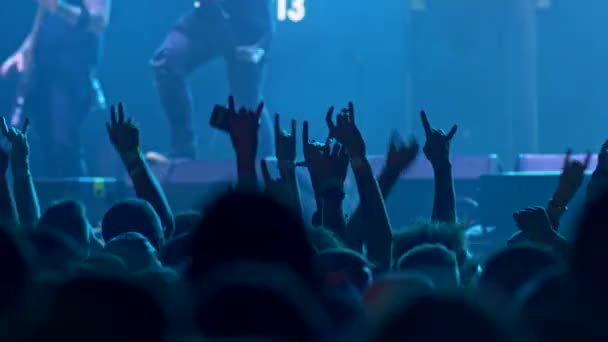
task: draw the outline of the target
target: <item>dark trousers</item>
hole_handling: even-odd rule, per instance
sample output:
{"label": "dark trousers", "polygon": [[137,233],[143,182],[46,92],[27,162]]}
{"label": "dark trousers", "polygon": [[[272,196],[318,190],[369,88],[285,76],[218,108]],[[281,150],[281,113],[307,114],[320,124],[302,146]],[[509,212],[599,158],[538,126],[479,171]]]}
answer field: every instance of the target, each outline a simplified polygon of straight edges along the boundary
{"label": "dark trousers", "polygon": [[[231,24],[224,18],[217,8],[211,6],[193,10],[181,18],[176,26],[167,36],[153,57],[151,63],[155,76],[162,105],[168,117],[170,129],[172,156],[194,158],[196,154],[196,139],[192,123],[192,106],[187,78],[196,68],[216,58],[223,58],[226,63],[230,92],[234,96],[237,106],[245,106],[249,108],[256,108],[262,98],[262,90],[265,67],[264,61],[258,64],[249,63],[238,60],[235,55],[235,46],[242,43],[252,44],[256,41],[237,43],[232,34]],[[272,154],[273,132],[268,115],[263,114],[260,131],[260,153],[266,155]]]}
{"label": "dark trousers", "polygon": [[86,166],[82,157],[82,146],[80,136],[81,125],[91,109],[92,93],[88,72],[76,75],[68,72],[58,71],[39,71],[34,77],[33,87],[26,99],[25,115],[30,118],[31,124],[30,144],[31,152],[31,158],[36,175],[40,177],[79,177],[86,175]]}

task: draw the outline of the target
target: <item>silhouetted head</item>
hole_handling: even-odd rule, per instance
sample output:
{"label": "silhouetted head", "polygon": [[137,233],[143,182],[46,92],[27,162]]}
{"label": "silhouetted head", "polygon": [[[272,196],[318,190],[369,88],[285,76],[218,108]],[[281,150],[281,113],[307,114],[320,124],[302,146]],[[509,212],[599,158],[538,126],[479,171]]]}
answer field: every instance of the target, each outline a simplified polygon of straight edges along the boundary
{"label": "silhouetted head", "polygon": [[315,258],[318,268],[323,275],[327,285],[333,288],[342,286],[344,284],[349,284],[355,288],[362,294],[373,281],[372,270],[375,267],[361,254],[346,248],[335,248],[333,249],[327,249],[319,253]]}
{"label": "silhouetted head", "polygon": [[102,220],[102,235],[105,241],[107,242],[124,233],[131,232],[136,232],[146,237],[155,248],[159,250],[164,241],[162,225],[156,212],[148,202],[138,199],[131,199],[119,203],[115,205],[107,211]]}
{"label": "silhouetted head", "polygon": [[82,245],[77,243],[69,236],[63,234],[58,231],[50,229],[37,230],[27,233],[34,248],[35,259],[38,267],[45,271],[69,272],[87,257],[88,252]]}
{"label": "silhouetted head", "polygon": [[123,280],[107,277],[80,277],[68,281],[59,287],[51,298],[46,319],[36,331],[34,341],[146,341],[150,342],[163,341],[168,331],[168,324],[161,306],[148,292]]}
{"label": "silhouetted head", "polygon": [[259,193],[230,191],[218,197],[207,209],[192,238],[192,262],[189,272],[191,277],[198,278],[214,268],[227,263],[245,261],[267,263],[275,263],[289,266],[292,270],[311,283],[318,283],[313,265],[314,248],[308,239],[306,230],[301,222],[287,208],[275,201]]}
{"label": "silhouetted head", "polygon": [[330,333],[331,321],[320,298],[295,274],[288,268],[267,264],[252,264],[246,263],[227,265],[210,273],[202,280],[195,312],[195,320],[200,332],[209,337],[226,338],[248,337],[253,338],[269,338],[273,340],[322,341],[325,333]]}
{"label": "silhouetted head", "polygon": [[449,224],[438,222],[432,223],[422,223],[410,226],[403,230],[395,234],[393,238],[392,251],[393,264],[395,264],[400,257],[416,247],[426,244],[438,244],[443,246],[454,253],[458,261],[460,268],[471,258],[467,249],[464,228],[459,225]]}
{"label": "silhouetted head", "polygon": [[575,301],[574,291],[567,272],[560,267],[546,270],[522,287],[515,297],[515,305],[518,312],[537,335],[540,341],[552,342],[584,340],[582,333],[585,329],[577,329],[576,322],[580,312],[572,305]]}
{"label": "silhouetted head", "polygon": [[400,257],[396,265],[397,270],[403,272],[416,273],[420,273],[432,280],[436,287],[443,288],[457,288],[460,284],[460,273],[457,259],[454,253],[442,245],[436,244],[424,244],[414,248]]}
{"label": "silhouetted head", "polygon": [[514,246],[505,249],[492,256],[486,263],[483,271],[479,280],[479,286],[483,288],[496,291],[511,298],[527,283],[546,270],[560,265],[561,260],[557,256],[546,250],[538,247],[530,246]]}
{"label": "silhouetted head", "polygon": [[73,200],[66,200],[54,204],[47,209],[41,217],[38,225],[38,229],[46,229],[53,230],[70,237],[75,242],[87,248],[91,237],[91,229],[86,214],[85,209],[81,203]]}
{"label": "silhouetted head", "polygon": [[120,235],[107,242],[104,248],[104,252],[120,257],[124,262],[128,270],[132,272],[142,271],[148,269],[161,267],[161,264],[158,258],[156,249],[152,245],[142,234],[134,232],[129,232]]}
{"label": "silhouetted head", "polygon": [[376,325],[370,340],[387,342],[391,341],[428,342],[460,341],[477,342],[493,341],[498,342],[512,341],[509,330],[494,312],[483,307],[476,302],[463,296],[458,295],[426,294],[396,304]]}
{"label": "silhouetted head", "polygon": [[107,253],[100,253],[88,257],[80,264],[77,270],[77,274],[84,276],[100,276],[107,275],[105,276],[123,275],[127,273],[127,267],[124,261],[118,256]]}

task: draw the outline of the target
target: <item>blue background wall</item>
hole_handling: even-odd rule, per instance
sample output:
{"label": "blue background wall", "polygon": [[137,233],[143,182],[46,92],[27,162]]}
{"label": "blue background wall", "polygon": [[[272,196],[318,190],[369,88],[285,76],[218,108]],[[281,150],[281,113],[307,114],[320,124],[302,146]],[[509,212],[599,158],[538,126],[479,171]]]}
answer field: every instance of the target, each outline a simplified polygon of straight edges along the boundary
{"label": "blue background wall", "polygon": [[[423,107],[428,109],[433,121],[447,129],[453,123],[461,123],[461,132],[454,145],[455,153],[475,154],[500,152],[508,161],[514,153],[536,150],[543,152],[562,151],[567,145],[579,149],[596,148],[605,135],[604,94],[608,88],[605,62],[608,56],[607,23],[600,19],[608,4],[599,0],[557,0],[550,9],[538,10],[527,0],[500,0],[491,2],[479,0],[427,0],[425,11],[411,11],[407,0],[370,0],[306,0],[306,18],[298,23],[286,21],[279,24],[267,80],[266,95],[269,110],[283,113],[285,122],[291,117],[312,120],[313,137],[324,138],[323,115],[330,104],[340,105],[351,99],[357,104],[359,122],[368,140],[370,153],[384,153],[391,129],[419,133],[417,111]],[[106,36],[106,46],[101,75],[110,102],[123,100],[141,125],[145,149],[165,150],[167,146],[166,122],[156,97],[148,59],[178,16],[192,7],[191,1],[115,0],[111,26]],[[196,72],[192,80],[198,130],[201,141],[201,157],[205,159],[226,159],[232,157],[227,138],[207,128],[209,112],[215,102],[223,102],[227,91],[222,62],[218,62]],[[11,1],[0,15],[0,56],[7,56],[17,47],[28,29],[35,5],[29,1]],[[90,138],[105,141],[102,124],[105,117],[99,115],[90,118],[85,130]],[[0,81],[0,111],[6,112],[12,96],[13,79]]]}

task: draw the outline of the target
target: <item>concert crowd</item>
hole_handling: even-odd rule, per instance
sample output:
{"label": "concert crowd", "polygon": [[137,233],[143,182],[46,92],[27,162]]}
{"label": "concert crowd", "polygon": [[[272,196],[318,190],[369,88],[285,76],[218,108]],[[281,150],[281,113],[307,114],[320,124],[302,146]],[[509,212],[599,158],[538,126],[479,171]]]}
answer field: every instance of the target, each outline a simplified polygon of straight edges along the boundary
{"label": "concert crowd", "polygon": [[[60,199],[42,213],[30,170],[27,124],[21,129],[0,125],[8,144],[0,152],[0,216],[0,262],[4,271],[0,285],[0,335],[3,341],[203,341],[207,340],[332,341],[602,341],[608,337],[605,289],[608,281],[600,267],[608,262],[607,229],[608,142],[599,152],[599,163],[586,190],[581,188],[587,163],[566,157],[562,174],[547,206],[538,207],[536,202],[513,215],[518,232],[496,253],[482,261],[469,250],[463,226],[458,223],[449,143],[458,138],[457,125],[446,132],[432,125],[432,116],[420,113],[426,141],[404,140],[395,134],[390,141],[385,165],[380,174],[375,176],[366,155],[365,133],[358,129],[354,104],[320,114],[316,120],[326,120],[327,136],[309,137],[308,122],[292,122],[286,131],[279,126],[291,118],[275,116],[275,164],[258,155],[259,123],[264,108],[235,108],[233,98],[228,99],[228,125],[238,177],[233,187],[195,211],[174,213],[140,147],[140,131],[123,104],[111,107],[107,125],[108,137],[133,182],[136,197],[116,203],[104,214],[100,232],[94,231],[81,201]],[[429,218],[407,227],[392,227],[384,203],[400,175],[406,171],[420,153],[433,165],[435,189],[432,213],[419,213]],[[576,192],[586,191],[586,205],[571,242],[560,235],[560,219]],[[316,208],[313,218],[303,216],[295,156],[302,154],[311,180]],[[353,213],[343,211],[344,184],[349,168],[353,172],[360,201]]]}

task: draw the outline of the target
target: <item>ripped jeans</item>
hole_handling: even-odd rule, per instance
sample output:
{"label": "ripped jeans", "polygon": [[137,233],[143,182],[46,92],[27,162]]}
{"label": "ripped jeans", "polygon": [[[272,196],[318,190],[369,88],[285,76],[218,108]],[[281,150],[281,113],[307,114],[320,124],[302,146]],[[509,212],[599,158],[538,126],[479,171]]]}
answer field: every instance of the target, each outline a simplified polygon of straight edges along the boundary
{"label": "ripped jeans", "polygon": [[[195,134],[192,121],[192,105],[187,78],[194,70],[216,58],[225,58],[230,91],[239,106],[244,106],[255,109],[261,100],[265,65],[264,61],[258,64],[244,62],[236,58],[235,49],[237,43],[233,38],[229,23],[218,13],[211,9],[195,9],[179,20],[177,25],[167,36],[154,55],[151,61],[162,106],[168,118],[170,132],[171,156],[195,159],[197,150]],[[268,115],[263,113],[260,131],[259,154],[265,156],[273,153],[273,130]]]}

